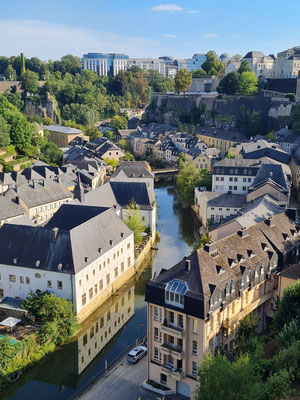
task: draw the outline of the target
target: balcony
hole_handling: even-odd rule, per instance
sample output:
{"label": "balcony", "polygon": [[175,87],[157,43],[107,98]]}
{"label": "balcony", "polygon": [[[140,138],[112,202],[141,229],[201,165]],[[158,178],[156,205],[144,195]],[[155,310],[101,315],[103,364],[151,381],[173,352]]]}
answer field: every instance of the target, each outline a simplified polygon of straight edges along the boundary
{"label": "balcony", "polygon": [[241,320],[250,313],[256,309],[261,305],[267,301],[272,298],[273,292],[272,294],[272,291],[267,293],[261,297],[257,299],[250,304],[239,312],[238,314],[231,318],[228,318],[222,322],[222,324],[223,328],[228,329],[230,328]]}
{"label": "balcony", "polygon": [[171,365],[169,364],[167,364],[161,367],[161,371],[162,373],[172,377],[177,380],[181,380],[184,376],[184,373],[182,369],[178,370]]}
{"label": "balcony", "polygon": [[173,324],[171,323],[167,323],[167,321],[163,321],[165,322],[161,325],[161,330],[162,332],[175,337],[178,338],[183,338],[184,336],[184,331],[182,327],[177,327]]}
{"label": "balcony", "polygon": [[183,356],[183,349],[169,343],[165,343],[161,345],[161,353],[168,356],[169,355],[171,355],[174,359],[181,360]]}

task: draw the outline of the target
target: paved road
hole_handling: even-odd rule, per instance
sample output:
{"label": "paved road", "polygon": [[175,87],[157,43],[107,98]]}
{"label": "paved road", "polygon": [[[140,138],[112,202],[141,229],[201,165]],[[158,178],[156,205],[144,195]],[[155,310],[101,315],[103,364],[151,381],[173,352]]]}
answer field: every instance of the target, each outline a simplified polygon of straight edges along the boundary
{"label": "paved road", "polygon": [[[77,400],[101,400],[105,399],[114,400],[155,400],[160,397],[160,396],[142,388],[142,384],[147,378],[147,357],[144,358],[134,365],[127,364],[126,359],[122,359],[118,365],[108,372],[107,376],[103,377],[84,392],[75,399]],[[182,400],[187,398],[177,395],[167,396],[168,400]]]}

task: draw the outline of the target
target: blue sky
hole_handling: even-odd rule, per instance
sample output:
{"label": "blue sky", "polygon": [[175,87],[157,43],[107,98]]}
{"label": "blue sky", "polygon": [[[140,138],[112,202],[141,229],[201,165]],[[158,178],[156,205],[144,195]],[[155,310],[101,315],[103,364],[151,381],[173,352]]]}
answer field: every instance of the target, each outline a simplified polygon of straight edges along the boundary
{"label": "blue sky", "polygon": [[23,51],[27,57],[37,56],[43,59],[57,59],[66,54],[71,53],[79,56],[87,52],[123,52],[133,57],[156,57],[166,55],[171,55],[177,58],[189,58],[195,53],[204,53],[213,49],[219,54],[226,52],[231,55],[238,53],[244,55],[249,50],[259,50],[267,54],[278,52],[300,44],[300,0],[287,0],[283,2],[278,0],[216,0],[212,1],[194,0],[126,0],[16,0],[2,2],[0,12],[0,55],[8,56],[18,54]]}

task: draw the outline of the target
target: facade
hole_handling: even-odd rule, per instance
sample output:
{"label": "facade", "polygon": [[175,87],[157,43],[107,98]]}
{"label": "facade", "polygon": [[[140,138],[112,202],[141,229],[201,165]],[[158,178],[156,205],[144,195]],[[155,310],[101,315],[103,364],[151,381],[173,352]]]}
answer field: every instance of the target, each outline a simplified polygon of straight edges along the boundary
{"label": "facade", "polygon": [[187,69],[188,67],[188,65],[189,59],[179,59],[175,60],[176,65],[178,66],[178,70],[183,69]]}
{"label": "facade", "polygon": [[206,127],[201,130],[196,130],[196,136],[200,138],[205,142],[208,147],[214,147],[216,148],[225,154],[231,147],[238,143],[249,141],[244,135],[238,132],[226,131],[221,129],[215,128]]}
{"label": "facade", "polygon": [[300,71],[300,45],[281,52],[277,53],[276,67],[276,71],[275,78],[297,78]]}
{"label": "facade", "polygon": [[233,72],[237,72],[240,67],[241,63],[242,62],[231,61],[227,66],[226,64],[225,71],[225,75],[227,75],[229,73]]}
{"label": "facade", "polygon": [[251,68],[257,77],[272,78],[276,77],[275,76],[275,59],[274,55],[266,56],[261,52],[257,51],[252,51],[247,53],[243,59],[244,60],[248,62]]}
{"label": "facade", "polygon": [[52,291],[59,297],[63,297],[72,301],[76,315],[82,320],[91,313],[116,289],[134,274],[134,249],[133,234],[122,221],[113,209],[72,205],[64,205],[44,228],[32,227],[20,225],[4,224],[0,230],[0,267],[1,271],[0,290],[0,297],[14,297],[24,299],[31,290]]}
{"label": "facade", "polygon": [[185,258],[169,270],[164,269],[146,286],[146,300],[148,304],[148,379],[167,387],[173,391],[191,397],[197,385],[197,366],[205,354],[221,349],[226,355],[235,346],[234,335],[240,320],[253,311],[258,314],[260,331],[266,329],[273,316],[277,295],[278,280],[276,272],[288,264],[299,260],[299,237],[300,231],[294,220],[283,213],[255,225],[248,229],[242,229],[226,238],[215,243],[210,243],[190,256]]}
{"label": "facade", "polygon": [[83,135],[82,131],[78,129],[56,125],[50,125],[45,127],[49,132],[49,141],[51,141],[57,144],[57,146],[63,148],[63,147],[67,147],[69,146],[71,141],[72,141],[77,137],[79,137],[83,139],[88,141],[90,137]]}
{"label": "facade", "polygon": [[294,191],[296,197],[299,202],[300,200],[300,147],[296,147],[292,152],[291,156],[290,165],[291,171],[292,187]]}
{"label": "facade", "polygon": [[129,58],[127,64],[129,69],[133,67],[138,67],[144,71],[155,70],[157,71],[164,76],[166,76],[166,65],[165,60],[161,59],[145,58]]}
{"label": "facade", "polygon": [[154,175],[151,171],[149,164],[145,161],[137,162],[132,162],[126,161],[128,162],[123,162],[119,164],[116,170],[110,179],[110,182],[127,182],[146,183],[147,188],[154,194]]}
{"label": "facade", "polygon": [[187,65],[187,69],[190,71],[194,71],[202,68],[202,64],[206,61],[206,54],[194,54],[191,59],[188,60]]}
{"label": "facade", "polygon": [[111,53],[107,54],[101,53],[89,53],[83,55],[82,60],[82,69],[91,70],[95,72],[100,76],[108,76],[106,75],[116,76],[119,71],[127,71],[127,61],[129,57],[124,54],[119,54]]}

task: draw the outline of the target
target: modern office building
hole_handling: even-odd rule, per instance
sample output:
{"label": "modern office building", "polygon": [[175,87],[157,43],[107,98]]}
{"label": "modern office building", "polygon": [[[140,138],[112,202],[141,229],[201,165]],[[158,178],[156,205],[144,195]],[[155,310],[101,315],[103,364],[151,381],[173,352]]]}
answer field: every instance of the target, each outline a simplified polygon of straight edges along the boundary
{"label": "modern office building", "polygon": [[188,70],[191,71],[197,70],[202,68],[202,64],[206,61],[206,54],[194,54],[192,58],[188,60],[187,65]]}
{"label": "modern office building", "polygon": [[128,69],[129,69],[133,67],[138,67],[144,71],[155,70],[165,76],[165,61],[164,59],[144,58],[131,58],[127,60]]}
{"label": "modern office building", "polygon": [[101,53],[88,53],[83,55],[82,60],[82,69],[92,70],[98,74],[98,75],[103,76],[109,75],[116,76],[120,70],[127,71],[127,61],[130,56],[123,54],[107,53],[109,54]]}

